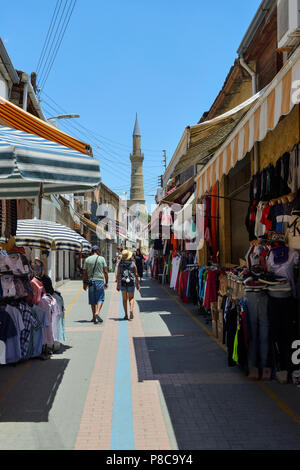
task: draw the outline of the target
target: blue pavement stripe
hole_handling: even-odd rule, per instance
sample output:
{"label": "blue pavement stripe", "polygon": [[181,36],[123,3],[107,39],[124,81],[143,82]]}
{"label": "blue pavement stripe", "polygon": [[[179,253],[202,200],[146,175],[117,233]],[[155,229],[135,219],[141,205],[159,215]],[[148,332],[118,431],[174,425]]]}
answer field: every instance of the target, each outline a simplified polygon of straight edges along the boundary
{"label": "blue pavement stripe", "polygon": [[[111,449],[116,450],[134,450],[134,435],[132,409],[131,379],[130,366],[130,358],[128,321],[119,321],[118,332],[118,344],[116,365],[114,389],[113,415],[112,420],[111,445]],[[121,295],[120,306],[120,320],[125,315],[122,302],[122,297]]]}

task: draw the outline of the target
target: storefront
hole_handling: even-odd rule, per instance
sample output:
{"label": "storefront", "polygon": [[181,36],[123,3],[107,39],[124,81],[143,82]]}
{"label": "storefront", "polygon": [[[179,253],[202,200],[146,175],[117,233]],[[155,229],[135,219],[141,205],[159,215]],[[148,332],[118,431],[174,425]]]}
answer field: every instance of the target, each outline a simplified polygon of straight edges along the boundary
{"label": "storefront", "polygon": [[[0,177],[1,239],[0,262],[0,322],[5,325],[0,343],[0,364],[16,363],[35,357],[47,359],[57,350],[65,339],[64,322],[64,301],[55,285],[55,273],[58,268],[57,277],[69,276],[69,251],[82,252],[87,242],[75,232],[64,225],[47,227],[54,222],[42,220],[43,202],[46,195],[91,191],[99,184],[100,178],[99,162],[91,157],[91,149],[84,143],[76,140],[8,102],[0,97],[0,122],[10,125],[14,123],[16,128],[0,126],[0,152],[1,168]],[[37,212],[33,217],[22,220],[18,217],[18,202],[25,199],[38,201]],[[52,266],[51,278],[47,272],[47,263],[43,264],[41,259],[44,255],[46,261],[51,252],[62,261]],[[35,256],[40,259],[34,261]]]}
{"label": "storefront", "polygon": [[[251,379],[269,380],[273,377],[282,383],[298,382],[299,366],[292,363],[293,341],[300,338],[299,327],[300,323],[299,266],[300,244],[300,111],[295,92],[300,76],[300,48],[290,58],[271,83],[244,106],[239,107],[245,111],[243,115],[236,115],[236,120],[226,130],[226,138],[215,122],[230,124],[220,116],[217,121],[197,126],[191,131],[200,134],[198,145],[190,151],[188,145],[183,159],[176,160],[176,151],[172,164],[173,173],[180,172],[189,158],[201,148],[202,168],[196,177],[196,214],[197,234],[201,234],[196,253],[187,249],[185,239],[176,239],[174,229],[176,225],[174,214],[170,213],[170,205],[178,201],[182,208],[191,195],[183,184],[164,198],[156,212],[151,228],[159,234],[150,253],[152,277],[167,285],[177,293],[182,302],[194,304],[199,312],[211,317],[213,334],[226,346],[229,367],[239,365]],[[169,242],[163,235],[164,222],[169,219],[171,238]],[[214,131],[218,135],[214,142]],[[217,142],[213,150],[212,143]]]}
{"label": "storefront", "polygon": [[199,265],[199,296],[203,307],[211,313],[214,334],[227,346],[229,366],[241,365],[250,378],[268,380],[273,377],[282,383],[297,382],[298,366],[292,363],[293,341],[299,339],[299,255],[300,251],[298,223],[300,187],[299,146],[299,106],[296,93],[300,74],[300,52],[298,48],[278,74],[197,176],[197,202],[213,200],[213,188],[218,184],[219,241],[218,250],[220,254],[217,264]]}

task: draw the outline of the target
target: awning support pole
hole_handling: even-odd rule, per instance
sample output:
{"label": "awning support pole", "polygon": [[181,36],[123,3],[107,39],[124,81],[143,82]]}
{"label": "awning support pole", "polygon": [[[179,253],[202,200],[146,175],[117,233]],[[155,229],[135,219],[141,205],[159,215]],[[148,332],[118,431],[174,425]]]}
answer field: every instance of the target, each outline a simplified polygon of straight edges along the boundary
{"label": "awning support pole", "polygon": [[42,207],[43,191],[43,183],[40,183],[40,189],[38,201],[39,201],[39,219],[41,219],[42,215]]}

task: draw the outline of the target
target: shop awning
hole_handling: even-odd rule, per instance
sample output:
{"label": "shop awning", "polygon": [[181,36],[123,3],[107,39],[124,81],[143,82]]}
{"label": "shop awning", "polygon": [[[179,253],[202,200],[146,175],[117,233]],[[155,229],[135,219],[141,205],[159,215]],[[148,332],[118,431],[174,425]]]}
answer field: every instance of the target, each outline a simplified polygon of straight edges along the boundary
{"label": "shop awning", "polygon": [[193,126],[189,126],[185,129],[188,134],[188,145],[185,154],[180,158],[171,176],[177,176],[190,166],[195,165],[204,161],[218,149],[247,112],[259,98],[263,94],[260,92],[254,96],[239,105],[233,109],[215,118]]}
{"label": "shop awning", "polygon": [[82,215],[76,212],[75,212],[76,214],[84,225],[98,235],[99,231],[103,233],[105,236],[105,238],[111,240],[111,238],[110,234],[99,225],[96,224]]}
{"label": "shop awning", "polygon": [[178,175],[191,166],[202,162],[206,162],[207,158],[217,150],[249,109],[258,99],[262,95],[262,91],[258,93],[227,112],[210,120],[191,126],[186,127],[178,145],[166,170],[163,178],[165,186],[170,178]]}
{"label": "shop awning", "polygon": [[38,196],[40,191],[40,184],[43,183],[43,190],[44,194],[59,193],[69,193],[91,191],[100,183],[101,179],[99,163],[96,159],[56,143],[26,132],[6,127],[0,127],[0,199],[21,199]]}
{"label": "shop awning", "polygon": [[264,91],[262,95],[241,120],[204,168],[196,177],[197,185],[197,196],[199,198],[214,185],[216,181],[220,180],[224,174],[228,174],[238,161],[244,158],[248,152],[250,152],[256,142],[261,141],[266,137],[268,131],[273,130],[277,125],[281,117],[290,113],[297,101],[299,92],[300,66],[300,48],[298,48],[273,80]]}
{"label": "shop awning", "polygon": [[194,176],[190,178],[189,179],[167,195],[163,197],[164,198],[160,201],[160,205],[161,204],[168,202],[176,202],[180,203],[181,199],[186,195],[189,193],[190,195],[193,191],[193,187],[195,182],[195,176]]}
{"label": "shop awning", "polygon": [[159,203],[155,208],[151,215],[151,222],[147,225],[147,229],[152,231],[153,230],[158,229],[159,225],[159,218],[164,205],[166,204],[168,205],[173,203],[177,205],[180,204],[183,206],[180,212],[182,211],[184,206],[189,202],[193,202],[194,196],[194,190],[195,176],[193,176],[177,188],[161,199]]}
{"label": "shop awning", "polygon": [[179,212],[177,212],[177,217],[181,217],[185,212],[189,206],[192,206],[191,214],[192,214],[194,209],[195,203],[195,192],[193,192],[190,197],[189,197],[187,201]]}
{"label": "shop awning", "polygon": [[71,136],[59,129],[31,114],[25,111],[2,97],[0,97],[0,125],[9,127],[32,134],[57,143],[63,146],[65,146],[79,152],[86,154],[91,155],[92,151],[90,145]]}
{"label": "shop awning", "polygon": [[[16,245],[19,246],[50,250],[59,250],[83,252],[87,252],[91,250],[91,244],[76,232],[67,226],[50,221],[34,219],[17,220],[17,229],[15,239]],[[5,243],[3,238],[1,242]]]}

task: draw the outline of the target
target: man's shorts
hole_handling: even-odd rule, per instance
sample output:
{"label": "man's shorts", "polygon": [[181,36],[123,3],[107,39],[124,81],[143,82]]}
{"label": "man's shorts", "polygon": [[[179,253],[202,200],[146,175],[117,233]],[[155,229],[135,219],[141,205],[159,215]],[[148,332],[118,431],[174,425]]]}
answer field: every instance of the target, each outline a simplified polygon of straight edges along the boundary
{"label": "man's shorts", "polygon": [[97,305],[97,303],[103,303],[105,298],[105,294],[104,283],[103,281],[93,281],[92,285],[88,287],[88,293],[89,305]]}

